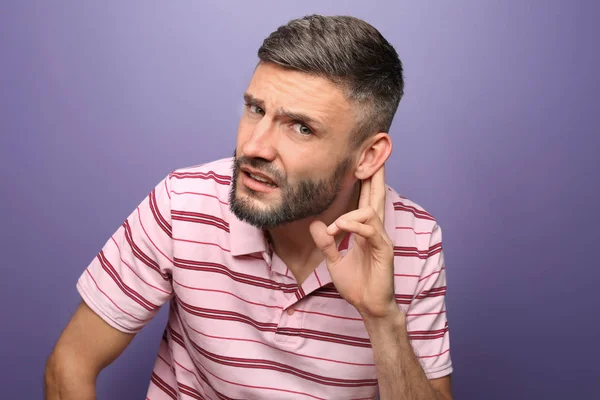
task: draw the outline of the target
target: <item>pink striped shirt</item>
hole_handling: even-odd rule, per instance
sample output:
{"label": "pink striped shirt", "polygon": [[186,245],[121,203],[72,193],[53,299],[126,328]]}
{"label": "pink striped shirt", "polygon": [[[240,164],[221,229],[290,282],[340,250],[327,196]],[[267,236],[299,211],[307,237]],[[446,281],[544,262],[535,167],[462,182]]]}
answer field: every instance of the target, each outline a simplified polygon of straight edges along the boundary
{"label": "pink striped shirt", "polygon": [[[272,252],[262,230],[240,221],[231,213],[227,202],[231,179],[232,159],[228,158],[200,166],[178,169],[162,180],[108,241],[80,278],[77,287],[85,302],[110,325],[124,332],[137,332],[154,316],[163,304],[170,302],[170,312],[147,394],[149,400],[254,398],[267,399],[303,398],[310,399],[369,399],[377,396],[377,382],[373,356],[368,335],[357,311],[337,294],[324,262],[299,286],[281,259]],[[395,246],[395,282],[397,303],[407,315],[411,343],[429,379],[452,373],[445,305],[446,281],[440,229],[433,217],[416,204],[402,197],[388,186],[384,226]],[[339,244],[343,255],[352,244],[351,238]]]}

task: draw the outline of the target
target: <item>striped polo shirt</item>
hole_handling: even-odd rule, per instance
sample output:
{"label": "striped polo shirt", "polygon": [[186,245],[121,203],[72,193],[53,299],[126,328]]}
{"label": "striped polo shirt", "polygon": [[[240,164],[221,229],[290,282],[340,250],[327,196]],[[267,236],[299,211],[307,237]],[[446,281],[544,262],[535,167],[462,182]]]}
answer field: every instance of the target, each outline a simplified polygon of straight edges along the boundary
{"label": "striped polo shirt", "polygon": [[[272,250],[263,231],[237,219],[230,210],[228,204],[233,162],[228,158],[207,164],[176,170],[163,179],[138,206],[107,242],[78,280],[77,289],[89,307],[114,328],[127,333],[137,333],[167,301],[171,309],[149,385],[146,399],[371,399],[377,396],[377,376],[369,337],[356,309],[341,298],[332,282],[324,261],[300,286],[283,262]],[[420,207],[388,187],[385,208],[385,228],[394,245],[395,286],[397,303],[407,316],[409,339],[429,379],[448,375],[452,371],[445,303],[446,281],[440,229],[433,217]],[[353,246],[353,236],[349,235],[340,244],[341,255]]]}

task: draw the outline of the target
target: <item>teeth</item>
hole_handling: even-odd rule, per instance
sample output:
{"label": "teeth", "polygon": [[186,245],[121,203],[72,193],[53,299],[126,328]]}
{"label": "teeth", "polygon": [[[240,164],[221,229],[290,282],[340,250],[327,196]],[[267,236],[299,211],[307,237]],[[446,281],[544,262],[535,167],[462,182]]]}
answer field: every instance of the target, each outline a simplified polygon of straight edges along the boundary
{"label": "teeth", "polygon": [[267,180],[263,178],[249,173],[249,176],[253,179],[272,187],[276,187],[276,186]]}

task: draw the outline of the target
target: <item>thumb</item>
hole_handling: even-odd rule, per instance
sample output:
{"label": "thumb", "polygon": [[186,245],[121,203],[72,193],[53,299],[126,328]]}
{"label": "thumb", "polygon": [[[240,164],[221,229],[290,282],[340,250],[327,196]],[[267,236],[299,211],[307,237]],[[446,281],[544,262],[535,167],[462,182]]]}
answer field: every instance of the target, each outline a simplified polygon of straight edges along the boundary
{"label": "thumb", "polygon": [[311,223],[309,227],[310,233],[316,245],[321,251],[324,255],[326,261],[329,266],[337,262],[341,257],[337,249],[334,237],[328,234],[326,230],[327,226],[321,221],[318,220]]}

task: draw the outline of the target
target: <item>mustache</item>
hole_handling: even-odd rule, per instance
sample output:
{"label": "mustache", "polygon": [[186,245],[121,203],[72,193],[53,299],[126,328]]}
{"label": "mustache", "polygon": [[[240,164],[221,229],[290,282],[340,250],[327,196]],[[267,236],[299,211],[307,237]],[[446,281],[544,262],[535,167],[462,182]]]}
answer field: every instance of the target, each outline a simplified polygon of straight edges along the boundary
{"label": "mustache", "polygon": [[256,170],[261,172],[270,177],[278,186],[280,182],[285,182],[286,178],[285,174],[283,174],[270,163],[270,162],[260,158],[253,158],[242,156],[235,158],[235,168],[239,171],[242,166],[246,165],[251,167]]}

